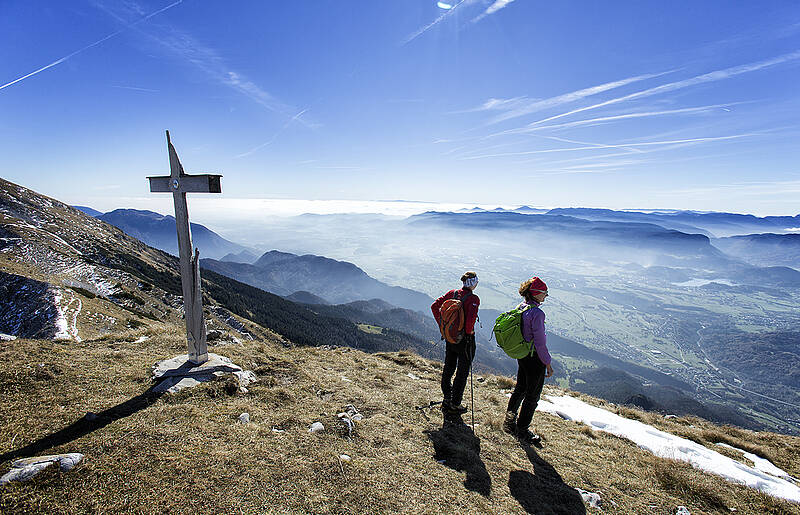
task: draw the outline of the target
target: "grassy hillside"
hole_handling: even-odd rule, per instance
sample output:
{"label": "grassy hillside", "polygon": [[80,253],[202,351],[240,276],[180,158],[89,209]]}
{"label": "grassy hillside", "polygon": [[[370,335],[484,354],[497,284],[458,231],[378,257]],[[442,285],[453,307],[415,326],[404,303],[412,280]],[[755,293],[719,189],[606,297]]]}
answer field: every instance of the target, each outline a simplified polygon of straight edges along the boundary
{"label": "grassy hillside", "polygon": [[[677,505],[685,505],[694,513],[800,513],[799,507],[671,461],[655,457],[626,441],[547,414],[536,413],[535,424],[546,439],[543,449],[525,449],[499,429],[510,379],[497,376],[475,376],[475,435],[465,425],[443,426],[440,412],[415,408],[438,398],[439,365],[407,352],[369,354],[348,348],[286,347],[281,339],[266,337],[211,349],[256,372],[260,379],[243,395],[222,380],[163,397],[150,391],[149,367],[156,361],[184,351],[185,343],[180,325],[154,322],[148,327],[84,341],[19,340],[0,343],[0,384],[4,408],[0,413],[0,473],[17,457],[63,452],[84,452],[85,461],[68,473],[48,469],[31,482],[0,487],[0,510],[6,513],[49,511],[77,512],[418,513],[583,513],[585,509],[574,487],[601,493],[605,513],[672,513]],[[614,411],[711,446],[720,440],[765,456],[794,476],[800,475],[800,438],[716,426],[695,418],[668,419],[626,408],[612,407]],[[364,416],[350,439],[335,415],[353,404]],[[307,430],[315,420],[324,423],[326,431],[314,435]],[[249,425],[235,421],[242,411],[251,414]],[[88,411],[99,415],[93,422],[83,418]]]}

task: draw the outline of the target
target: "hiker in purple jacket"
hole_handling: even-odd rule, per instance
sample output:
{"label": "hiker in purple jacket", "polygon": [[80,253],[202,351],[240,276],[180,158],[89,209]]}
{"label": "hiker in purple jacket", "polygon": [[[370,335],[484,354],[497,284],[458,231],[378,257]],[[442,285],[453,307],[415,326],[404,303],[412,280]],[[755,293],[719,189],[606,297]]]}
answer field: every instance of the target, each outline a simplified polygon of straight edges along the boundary
{"label": "hiker in purple jacket", "polygon": [[[525,299],[519,309],[527,308],[522,314],[522,333],[526,342],[532,342],[532,352],[527,356],[518,360],[517,383],[509,401],[503,427],[504,431],[514,435],[525,445],[539,445],[542,438],[528,429],[531,422],[542,391],[545,377],[551,377],[553,373],[551,358],[546,345],[545,314],[539,307],[548,295],[547,286],[540,278],[534,277],[520,284],[519,293]],[[522,406],[518,418],[516,413]]]}

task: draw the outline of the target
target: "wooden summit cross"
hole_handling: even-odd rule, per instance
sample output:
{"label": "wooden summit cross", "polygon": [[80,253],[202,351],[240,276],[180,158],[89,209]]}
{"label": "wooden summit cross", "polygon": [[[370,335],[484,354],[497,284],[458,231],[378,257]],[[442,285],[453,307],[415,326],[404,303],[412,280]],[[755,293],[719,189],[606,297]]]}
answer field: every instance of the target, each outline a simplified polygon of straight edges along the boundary
{"label": "wooden summit cross", "polygon": [[208,359],[205,322],[203,317],[201,284],[198,249],[193,250],[186,197],[186,193],[221,193],[221,175],[205,174],[189,175],[185,174],[169,135],[169,131],[166,132],[170,165],[170,176],[149,176],[150,192],[171,192],[173,195],[180,262],[182,289],[184,302],[189,362],[196,364],[205,363]]}

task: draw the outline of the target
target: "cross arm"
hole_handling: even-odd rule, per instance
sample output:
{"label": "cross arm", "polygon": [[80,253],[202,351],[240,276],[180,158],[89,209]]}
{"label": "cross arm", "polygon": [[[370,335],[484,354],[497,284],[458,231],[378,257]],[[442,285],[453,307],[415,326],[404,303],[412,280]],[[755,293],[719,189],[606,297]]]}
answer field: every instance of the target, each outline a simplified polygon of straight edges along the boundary
{"label": "cross arm", "polygon": [[221,180],[222,175],[210,174],[198,174],[194,175],[186,175],[176,178],[169,176],[152,176],[148,177],[150,184],[150,191],[155,192],[178,193],[221,193]]}

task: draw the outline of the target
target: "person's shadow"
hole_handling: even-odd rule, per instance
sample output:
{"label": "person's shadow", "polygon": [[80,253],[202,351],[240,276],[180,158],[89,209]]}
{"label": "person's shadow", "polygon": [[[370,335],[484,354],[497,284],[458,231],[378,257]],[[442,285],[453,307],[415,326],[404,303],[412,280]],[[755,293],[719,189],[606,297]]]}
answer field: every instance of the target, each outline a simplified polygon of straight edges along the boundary
{"label": "person's shadow", "polygon": [[554,467],[538,455],[534,448],[525,446],[525,450],[529,460],[533,466],[533,473],[522,470],[512,471],[509,476],[509,489],[512,495],[527,513],[586,514],[586,509],[580,494],[572,487],[566,484]]}
{"label": "person's shadow", "polygon": [[467,490],[474,491],[488,498],[491,491],[491,479],[480,456],[480,441],[458,415],[448,415],[445,419],[441,429],[423,431],[433,443],[434,449],[434,459],[443,465],[460,472],[466,472],[464,485]]}
{"label": "person's shadow", "polygon": [[131,415],[148,407],[164,394],[165,390],[157,390],[158,383],[141,394],[126,401],[103,411],[90,418],[82,417],[66,427],[16,450],[12,450],[0,455],[0,463],[17,458],[34,456],[48,449],[69,443],[77,439],[120,419]]}

